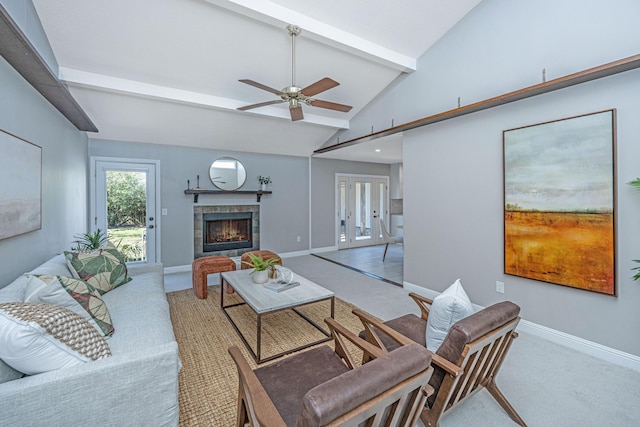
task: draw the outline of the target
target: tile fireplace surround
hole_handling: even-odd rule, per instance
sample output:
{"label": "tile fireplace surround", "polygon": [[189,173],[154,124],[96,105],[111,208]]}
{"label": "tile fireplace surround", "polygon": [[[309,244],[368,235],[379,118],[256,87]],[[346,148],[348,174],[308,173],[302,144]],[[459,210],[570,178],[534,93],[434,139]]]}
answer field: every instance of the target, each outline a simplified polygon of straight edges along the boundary
{"label": "tile fireplace surround", "polygon": [[[231,257],[240,256],[242,253],[255,250],[259,250],[260,246],[260,205],[224,205],[208,206],[198,205],[194,207],[194,217],[193,221],[194,227],[193,239],[194,243],[194,259],[206,256],[227,256]],[[224,251],[204,252],[203,248],[204,244],[203,217],[205,214],[222,213],[237,213],[240,212],[248,212],[252,213],[252,238],[253,246],[250,248],[223,250]]]}

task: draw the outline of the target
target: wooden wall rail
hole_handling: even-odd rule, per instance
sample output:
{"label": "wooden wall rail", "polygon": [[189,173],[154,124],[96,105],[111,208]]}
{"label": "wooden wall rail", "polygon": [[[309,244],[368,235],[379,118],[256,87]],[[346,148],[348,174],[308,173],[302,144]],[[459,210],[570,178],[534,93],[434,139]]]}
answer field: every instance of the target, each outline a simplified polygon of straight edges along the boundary
{"label": "wooden wall rail", "polygon": [[313,154],[318,154],[373,140],[401,132],[443,121],[517,101],[583,83],[635,69],[640,67],[640,54],[636,55],[545,82],[531,86],[468,105],[395,126],[381,131],[349,140],[315,150]]}

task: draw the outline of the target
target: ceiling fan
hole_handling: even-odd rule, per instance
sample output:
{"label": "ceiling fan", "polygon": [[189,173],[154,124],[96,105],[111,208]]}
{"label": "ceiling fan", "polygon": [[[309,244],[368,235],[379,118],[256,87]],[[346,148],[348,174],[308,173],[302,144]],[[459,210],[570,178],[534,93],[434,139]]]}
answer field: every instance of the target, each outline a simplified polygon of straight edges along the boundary
{"label": "ceiling fan", "polygon": [[343,112],[347,112],[351,110],[351,106],[316,99],[312,97],[339,85],[340,84],[330,78],[326,77],[304,88],[296,87],[295,80],[295,38],[301,33],[301,29],[297,26],[289,24],[286,28],[292,40],[292,81],[291,85],[280,90],[275,89],[249,79],[241,79],[240,82],[265,90],[279,96],[281,99],[249,105],[237,109],[243,111],[264,106],[288,102],[292,121],[300,120],[304,118],[302,108],[302,104]]}

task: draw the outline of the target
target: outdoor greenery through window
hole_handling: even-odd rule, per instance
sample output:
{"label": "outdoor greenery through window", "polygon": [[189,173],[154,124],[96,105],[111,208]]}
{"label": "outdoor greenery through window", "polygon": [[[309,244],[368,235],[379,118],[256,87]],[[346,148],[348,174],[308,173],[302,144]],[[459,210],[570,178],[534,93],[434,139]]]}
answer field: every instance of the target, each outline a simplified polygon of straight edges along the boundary
{"label": "outdoor greenery through window", "polygon": [[107,171],[107,210],[108,238],[124,255],[128,261],[146,261],[146,174],[142,172],[120,171]]}

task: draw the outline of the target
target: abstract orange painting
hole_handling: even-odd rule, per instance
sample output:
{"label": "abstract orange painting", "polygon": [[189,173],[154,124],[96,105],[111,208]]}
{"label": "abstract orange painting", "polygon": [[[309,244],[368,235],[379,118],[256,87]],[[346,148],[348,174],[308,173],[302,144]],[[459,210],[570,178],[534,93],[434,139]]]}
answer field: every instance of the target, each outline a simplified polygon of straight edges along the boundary
{"label": "abstract orange painting", "polygon": [[504,270],[507,274],[616,296],[615,254],[615,109],[503,131],[504,177]]}

